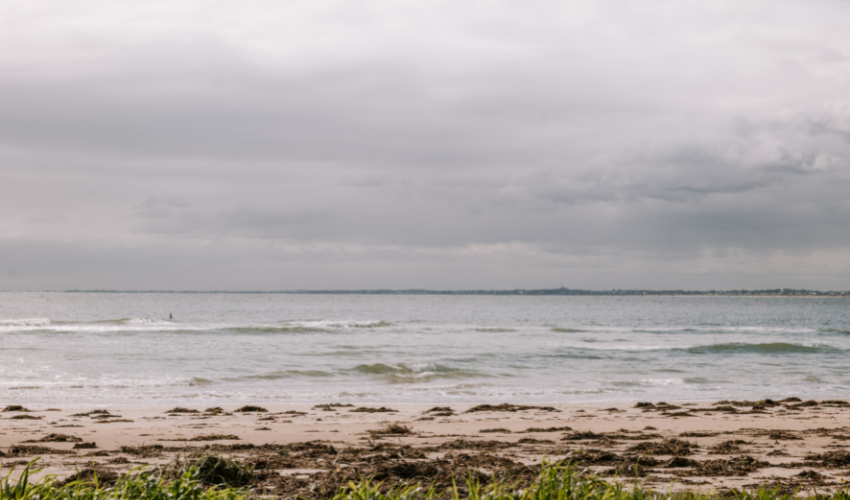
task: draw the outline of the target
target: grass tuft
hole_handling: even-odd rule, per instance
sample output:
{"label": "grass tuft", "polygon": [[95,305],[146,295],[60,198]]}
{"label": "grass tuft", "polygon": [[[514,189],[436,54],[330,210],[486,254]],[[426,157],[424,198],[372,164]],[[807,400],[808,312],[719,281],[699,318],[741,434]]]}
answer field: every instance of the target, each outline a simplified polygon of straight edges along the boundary
{"label": "grass tuft", "polygon": [[[468,478],[455,478],[451,486],[439,488],[414,482],[392,487],[368,477],[345,484],[334,491],[313,491],[309,497],[333,500],[794,500],[850,500],[850,494],[846,489],[832,493],[791,491],[774,488],[761,488],[751,491],[732,491],[725,493],[694,491],[673,492],[667,491],[659,492],[643,487],[638,483],[628,487],[616,482],[611,483],[568,464],[553,464],[544,461],[540,474],[535,481],[520,486],[507,480],[495,480],[483,485],[488,476],[471,474]],[[109,476],[106,471],[86,469],[60,483],[49,475],[34,482],[29,476],[39,471],[31,469],[36,461],[31,462],[16,479],[12,479],[12,470],[0,482],[0,500],[245,500],[271,497],[263,494],[261,489],[249,489],[259,484],[252,467],[247,467],[232,459],[207,453],[191,455],[157,474],[135,471],[121,477]],[[809,470],[805,477],[814,476]]]}

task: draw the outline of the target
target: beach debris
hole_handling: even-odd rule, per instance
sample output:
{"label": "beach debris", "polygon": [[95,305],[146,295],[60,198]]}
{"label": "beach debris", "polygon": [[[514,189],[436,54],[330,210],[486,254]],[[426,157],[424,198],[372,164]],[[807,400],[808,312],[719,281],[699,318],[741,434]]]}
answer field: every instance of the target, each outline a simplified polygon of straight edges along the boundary
{"label": "beach debris", "polygon": [[209,435],[202,435],[191,438],[189,441],[207,441],[230,440],[241,440],[238,436],[234,435],[216,434]]}
{"label": "beach debris", "polygon": [[413,430],[408,426],[402,424],[396,423],[390,423],[392,424],[387,424],[383,427],[379,429],[375,430],[368,430],[367,433],[374,435],[405,435],[412,434]]}
{"label": "beach debris", "polygon": [[96,483],[102,487],[110,487],[115,485],[118,481],[120,477],[118,473],[109,469],[87,468],[76,472],[57,483],[57,486],[63,487],[76,482],[86,484]]}
{"label": "beach debris", "polygon": [[59,454],[74,454],[74,452],[69,450],[55,449],[47,447],[35,445],[13,445],[9,450],[9,455],[25,456]]}
{"label": "beach debris", "polygon": [[268,410],[262,407],[256,406],[246,405],[234,411],[236,412],[240,412],[244,413],[251,412],[267,412]]}
{"label": "beach debris", "polygon": [[789,453],[785,452],[785,451],[780,449],[776,449],[767,453],[767,456],[790,456]]}
{"label": "beach debris", "polygon": [[574,430],[570,427],[566,426],[560,427],[550,427],[546,428],[532,427],[527,428],[524,432],[529,433],[535,433],[539,432],[543,433],[550,432],[566,432]]}
{"label": "beach debris", "polygon": [[805,460],[808,462],[817,462],[820,466],[827,467],[844,467],[850,465],[850,452],[843,450],[838,450],[834,451],[831,451],[820,454],[811,453],[805,456]]}
{"label": "beach debris", "polygon": [[512,431],[508,429],[504,428],[491,428],[489,429],[482,429],[477,432],[482,433],[502,433],[506,434],[508,433],[512,433]]}
{"label": "beach debris", "polygon": [[685,456],[691,454],[693,450],[699,449],[697,445],[691,442],[675,438],[669,438],[659,442],[648,442],[640,443],[628,448],[627,451],[640,453],[650,455],[664,455]]}
{"label": "beach debris", "polygon": [[696,416],[688,412],[691,410],[685,410],[687,411],[668,413],[670,412],[664,412],[660,414],[661,416],[670,417],[691,417]]}
{"label": "beach debris", "polygon": [[793,434],[793,431],[779,430],[769,432],[768,437],[769,438],[777,441],[782,440],[802,440],[802,438]]}
{"label": "beach debris", "polygon": [[9,406],[4,407],[3,412],[30,412],[30,410],[20,405],[9,405]]}
{"label": "beach debris", "polygon": [[335,455],[339,452],[331,445],[323,443],[320,441],[307,441],[309,442],[294,443],[287,445],[285,448],[292,452],[302,452],[302,456],[306,456],[313,457],[323,455]]}
{"label": "beach debris", "polygon": [[820,482],[824,480],[825,476],[813,470],[805,470],[794,476],[807,479],[813,482]]}
{"label": "beach debris", "polygon": [[517,405],[506,403],[495,405],[484,404],[473,407],[467,410],[463,413],[483,412],[487,411],[512,412],[532,410],[536,410],[554,412],[559,412],[561,411],[553,407],[543,406],[531,406]]}
{"label": "beach debris", "polygon": [[21,415],[17,415],[10,417],[10,419],[21,420],[36,420],[43,419],[43,416]]}
{"label": "beach debris", "polygon": [[605,438],[604,434],[598,434],[591,431],[582,431],[580,432],[574,432],[565,436],[560,440],[564,441],[568,441],[585,440]]}
{"label": "beach debris", "polygon": [[680,456],[676,456],[665,462],[663,462],[660,466],[664,468],[674,468],[695,467],[699,465],[699,462],[695,460],[686,458]]}
{"label": "beach debris", "polygon": [[254,483],[257,479],[254,474],[254,468],[233,458],[226,458],[213,453],[204,452],[190,454],[185,460],[176,460],[170,464],[165,471],[166,476],[176,479],[182,476],[190,469],[194,469],[201,483],[207,486],[228,486],[232,488],[241,488]]}
{"label": "beach debris", "polygon": [[807,408],[819,406],[818,402],[814,400],[808,400],[795,404],[787,405],[787,409],[794,409]]}
{"label": "beach debris", "polygon": [[446,442],[432,448],[433,451],[450,450],[484,450],[497,449],[512,448],[513,444],[500,441],[491,440],[489,441],[473,441],[462,438]]}
{"label": "beach debris", "polygon": [[164,449],[164,445],[154,444],[152,445],[145,445],[136,447],[126,446],[120,446],[120,452],[133,455],[143,458],[147,458],[159,456]]}
{"label": "beach debris", "polygon": [[724,476],[728,477],[741,476],[745,476],[761,468],[769,467],[770,463],[758,460],[749,456],[741,456],[726,460],[720,459],[700,462],[696,468],[687,471],[677,472],[678,475],[715,477]]}
{"label": "beach debris", "polygon": [[687,431],[679,434],[679,437],[689,437],[693,438],[704,437],[714,437],[720,434],[719,432],[705,431]]}
{"label": "beach debris", "polygon": [[434,407],[422,413],[429,414],[433,416],[439,416],[443,417],[454,416],[455,414],[454,410],[450,407],[446,406],[447,407]]}
{"label": "beach debris", "polygon": [[554,441],[546,439],[526,438],[522,438],[516,443],[521,445],[524,444],[554,444]]}
{"label": "beach debris", "polygon": [[199,413],[199,411],[194,409],[190,409],[181,407],[177,407],[172,409],[165,412],[166,413]]}
{"label": "beach debris", "polygon": [[424,411],[423,413],[435,413],[447,412],[454,413],[454,410],[450,407],[446,406],[442,407],[437,406],[439,407],[433,407],[429,409]]}
{"label": "beach debris", "polygon": [[727,406],[744,407],[763,408],[780,406],[781,402],[778,402],[771,399],[765,399],[763,400],[755,401],[743,400],[739,401],[729,400],[723,400],[713,403],[714,406]]}
{"label": "beach debris", "polygon": [[212,407],[204,410],[204,413],[213,414],[217,414],[224,413],[224,410],[220,407]]}
{"label": "beach debris", "polygon": [[397,412],[398,410],[382,407],[377,408],[371,407],[359,407],[352,410],[349,410],[350,412],[369,413]]}
{"label": "beach debris", "polygon": [[753,444],[747,441],[739,440],[728,440],[721,443],[711,446],[710,449],[709,454],[720,454],[727,455],[735,453],[739,453],[741,451],[740,446],[747,444]]}
{"label": "beach debris", "polygon": [[79,443],[74,444],[73,449],[93,449],[97,448],[96,443],[94,442],[79,442]]}
{"label": "beach debris", "polygon": [[336,408],[347,407],[352,407],[355,405],[351,404],[333,403],[325,404],[316,405],[312,408],[313,410],[330,411],[336,411]]}
{"label": "beach debris", "polygon": [[126,419],[116,418],[118,419],[108,420],[98,420],[93,423],[98,424],[102,424],[121,423],[133,423],[134,421],[130,419]]}
{"label": "beach debris", "polygon": [[78,443],[83,441],[81,438],[69,435],[56,433],[51,433],[37,440],[33,440],[25,441],[26,443],[47,442],[63,442]]}
{"label": "beach debris", "polygon": [[88,412],[72,414],[71,417],[85,417],[90,416],[88,417],[99,415],[110,415],[109,411],[104,409],[96,409],[98,410],[93,410]]}

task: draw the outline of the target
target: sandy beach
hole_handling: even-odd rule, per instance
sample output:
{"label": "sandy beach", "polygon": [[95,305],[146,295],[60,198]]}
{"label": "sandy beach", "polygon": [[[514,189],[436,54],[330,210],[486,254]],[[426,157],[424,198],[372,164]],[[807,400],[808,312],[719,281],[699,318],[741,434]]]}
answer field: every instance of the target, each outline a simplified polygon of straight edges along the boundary
{"label": "sandy beach", "polygon": [[693,403],[647,403],[611,405],[563,404],[549,406],[493,405],[434,407],[419,405],[366,406],[332,405],[264,405],[258,408],[227,406],[212,408],[22,408],[10,404],[0,415],[0,456],[5,472],[40,456],[41,475],[54,474],[60,479],[94,467],[103,478],[142,466],[160,467],[195,452],[209,451],[254,464],[260,486],[280,494],[308,493],[363,477],[374,477],[392,484],[413,481],[441,483],[451,476],[487,478],[508,470],[517,477],[536,473],[542,460],[569,460],[600,475],[628,482],[637,477],[645,486],[657,489],[700,489],[704,491],[779,486],[784,490],[835,490],[850,478],[850,404],[844,401],[787,401]]}

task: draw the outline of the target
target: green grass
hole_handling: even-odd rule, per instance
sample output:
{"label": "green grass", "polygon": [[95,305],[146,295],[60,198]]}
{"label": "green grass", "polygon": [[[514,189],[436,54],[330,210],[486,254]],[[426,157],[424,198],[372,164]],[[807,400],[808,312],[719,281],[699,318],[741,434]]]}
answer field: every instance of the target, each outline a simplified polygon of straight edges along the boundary
{"label": "green grass", "polygon": [[[624,486],[616,482],[610,483],[577,470],[569,465],[552,465],[547,463],[534,483],[523,488],[507,483],[499,483],[483,486],[471,480],[459,487],[446,491],[415,485],[387,490],[382,484],[365,479],[358,483],[350,483],[328,498],[335,500],[629,500],[789,500],[793,498],[806,498],[812,500],[850,500],[847,489],[834,493],[806,494],[795,492],[780,494],[778,490],[759,489],[751,492],[730,492],[723,495],[709,492],[689,491],[676,493],[655,491],[637,486]],[[169,479],[174,474],[165,474],[157,478],[153,473],[136,470],[127,474],[110,486],[98,483],[96,476],[89,481],[79,481],[62,485],[49,476],[36,481],[30,481],[32,462],[16,478],[12,478],[13,470],[0,480],[0,500],[124,500],[128,499],[161,500],[245,500],[270,497],[247,487],[237,488],[226,485],[233,480],[229,472],[220,476],[222,484],[210,487],[210,478],[231,465],[212,460],[208,455],[199,462],[206,465],[207,471],[192,465],[181,476]]]}
{"label": "green grass", "polygon": [[57,483],[52,476],[48,476],[36,482],[30,481],[30,477],[32,463],[30,463],[16,479],[12,479],[13,469],[0,482],[0,499],[5,500],[117,500],[134,499],[157,500],[239,500],[248,498],[248,491],[231,488],[204,488],[198,470],[193,467],[178,478],[170,481],[155,478],[151,475],[139,474],[128,474],[111,487],[106,487],[98,483],[96,476],[90,481],[79,481],[62,486]]}

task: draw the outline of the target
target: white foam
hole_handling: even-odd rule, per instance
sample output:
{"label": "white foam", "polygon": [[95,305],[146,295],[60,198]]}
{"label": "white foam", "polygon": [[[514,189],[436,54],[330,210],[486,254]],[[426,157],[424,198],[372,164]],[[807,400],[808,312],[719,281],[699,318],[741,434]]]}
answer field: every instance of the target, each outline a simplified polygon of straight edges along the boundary
{"label": "white foam", "polygon": [[640,385],[662,386],[681,385],[685,384],[685,380],[678,378],[665,378],[663,379],[641,379],[637,381]]}
{"label": "white foam", "polygon": [[387,324],[379,320],[315,320],[313,321],[304,321],[290,322],[286,323],[286,326],[298,327],[302,328],[331,329],[370,328],[385,326]]}
{"label": "white foam", "polygon": [[23,318],[19,319],[0,319],[0,327],[39,327],[46,326],[51,324],[51,320],[47,318]]}
{"label": "white foam", "polygon": [[148,318],[130,318],[122,321],[129,324],[135,324],[158,325],[172,325],[176,324],[172,321],[162,319]]}
{"label": "white foam", "polygon": [[411,371],[416,372],[431,372],[436,370],[436,365],[429,363],[413,363],[405,366]]}

